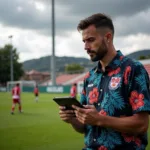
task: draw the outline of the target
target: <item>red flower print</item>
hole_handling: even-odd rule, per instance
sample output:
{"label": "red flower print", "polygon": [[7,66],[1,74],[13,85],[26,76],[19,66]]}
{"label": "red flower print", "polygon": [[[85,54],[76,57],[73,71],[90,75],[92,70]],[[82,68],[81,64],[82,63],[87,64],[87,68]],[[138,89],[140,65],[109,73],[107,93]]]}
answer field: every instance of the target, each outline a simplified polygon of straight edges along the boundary
{"label": "red flower print", "polygon": [[131,142],[135,142],[138,147],[140,147],[141,143],[141,141],[138,137],[126,135],[127,134],[122,134],[122,136],[123,136],[125,141],[129,143]]}
{"label": "red flower print", "polygon": [[120,60],[122,60],[124,56],[120,56]]}
{"label": "red flower print", "polygon": [[90,73],[89,72],[85,74],[87,75],[84,76],[84,80],[85,79],[89,77],[90,77]]}
{"label": "red flower print", "polygon": [[99,91],[98,93],[98,88],[93,88],[93,90],[89,92],[89,103],[92,104],[98,101]]}
{"label": "red flower print", "polygon": [[128,84],[128,77],[131,71],[131,67],[129,66],[127,66],[124,74],[124,83],[127,84]]}
{"label": "red flower print", "polygon": [[103,108],[99,113],[101,115],[106,116],[107,114],[104,110]]}
{"label": "red flower print", "polygon": [[118,74],[120,71],[121,70],[120,67],[115,70],[111,70],[108,74],[108,76],[111,76],[115,74]]}
{"label": "red flower print", "polygon": [[144,100],[143,102],[144,96],[143,94],[138,94],[137,91],[132,91],[131,93],[131,97],[129,99],[131,105],[133,110],[136,110],[144,105]]}
{"label": "red flower print", "polygon": [[135,138],[135,140],[134,140],[137,146],[140,147],[141,143],[141,140],[139,138]]}
{"label": "red flower print", "polygon": [[129,143],[133,141],[134,140],[134,136],[131,136],[124,134],[121,135],[123,136],[125,141]]}
{"label": "red flower print", "polygon": [[105,146],[101,146],[97,149],[100,150],[108,150]]}

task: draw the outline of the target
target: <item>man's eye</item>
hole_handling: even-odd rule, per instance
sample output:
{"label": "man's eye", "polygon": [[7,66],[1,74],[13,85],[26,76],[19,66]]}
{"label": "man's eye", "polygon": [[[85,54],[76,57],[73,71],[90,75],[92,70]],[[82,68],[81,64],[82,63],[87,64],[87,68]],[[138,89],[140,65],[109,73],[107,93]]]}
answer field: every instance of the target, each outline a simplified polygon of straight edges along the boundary
{"label": "man's eye", "polygon": [[93,42],[95,40],[92,38],[87,40],[90,42]]}

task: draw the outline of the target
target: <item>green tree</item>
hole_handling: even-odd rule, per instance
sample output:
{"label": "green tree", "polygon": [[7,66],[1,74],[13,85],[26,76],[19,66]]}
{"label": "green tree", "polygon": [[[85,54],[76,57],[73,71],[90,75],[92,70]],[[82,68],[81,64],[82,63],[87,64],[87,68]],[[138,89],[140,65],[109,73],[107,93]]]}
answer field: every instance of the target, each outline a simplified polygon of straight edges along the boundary
{"label": "green tree", "polygon": [[76,64],[70,64],[65,67],[65,72],[70,73],[80,73],[84,71],[84,67],[80,66],[82,65]]}
{"label": "green tree", "polygon": [[142,60],[147,59],[147,57],[142,55],[141,57],[140,55],[138,60]]}
{"label": "green tree", "polygon": [[0,48],[0,83],[2,84],[6,84],[8,80],[9,82],[10,80],[10,52],[12,49],[13,61],[13,71],[14,81],[17,80],[21,79],[20,78],[24,73],[22,66],[22,65],[23,64],[18,62],[19,58],[19,54],[17,53],[17,49],[13,47],[14,46],[7,44],[9,45],[6,45],[2,48]]}

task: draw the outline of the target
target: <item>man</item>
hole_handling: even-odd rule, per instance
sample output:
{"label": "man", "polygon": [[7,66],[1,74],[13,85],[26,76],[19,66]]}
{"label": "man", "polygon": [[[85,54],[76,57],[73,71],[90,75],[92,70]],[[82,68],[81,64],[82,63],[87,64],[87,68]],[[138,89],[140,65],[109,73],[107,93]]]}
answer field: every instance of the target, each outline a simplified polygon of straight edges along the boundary
{"label": "man", "polygon": [[65,107],[60,107],[60,111],[59,113],[62,120],[72,125],[77,132],[84,133],[85,137],[85,146],[84,150],[145,150],[148,143],[147,138],[147,134],[149,118],[150,104],[149,78],[147,73],[142,64],[138,62],[132,60],[124,56],[120,51],[116,51],[113,43],[114,31],[114,27],[111,19],[107,16],[103,14],[98,13],[91,16],[81,21],[78,26],[78,30],[82,32],[82,38],[84,43],[85,49],[90,57],[92,61],[98,61],[98,65],[87,73],[86,78],[85,76],[83,91],[81,97],[81,102],[86,109],[73,106],[75,110],[75,118],[74,115],[74,111],[69,110],[65,110]]}
{"label": "man", "polygon": [[70,91],[70,96],[76,98],[77,94],[77,85],[78,84],[74,83],[71,88]]}
{"label": "man", "polygon": [[20,95],[21,91],[20,93],[20,87],[18,82],[16,85],[12,90],[12,97],[13,101],[12,106],[11,114],[14,114],[15,107],[18,102],[18,107],[20,114],[22,112],[22,108],[21,104]]}
{"label": "man", "polygon": [[38,98],[39,94],[38,86],[35,86],[34,90],[35,100],[37,102],[38,102]]}

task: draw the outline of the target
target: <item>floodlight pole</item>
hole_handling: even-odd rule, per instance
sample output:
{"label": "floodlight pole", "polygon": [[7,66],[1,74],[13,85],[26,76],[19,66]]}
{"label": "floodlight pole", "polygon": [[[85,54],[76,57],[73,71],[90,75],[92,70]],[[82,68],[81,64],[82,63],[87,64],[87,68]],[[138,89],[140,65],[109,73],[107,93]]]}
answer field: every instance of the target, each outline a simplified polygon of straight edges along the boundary
{"label": "floodlight pole", "polygon": [[52,0],[52,48],[51,63],[51,71],[50,75],[51,77],[52,85],[56,85],[56,81],[55,66],[55,13],[54,4],[54,0]]}
{"label": "floodlight pole", "polygon": [[10,81],[14,81],[14,77],[13,74],[14,76],[13,69],[13,51],[12,40],[13,36],[11,35],[8,37],[10,40],[11,47],[10,52]]}

